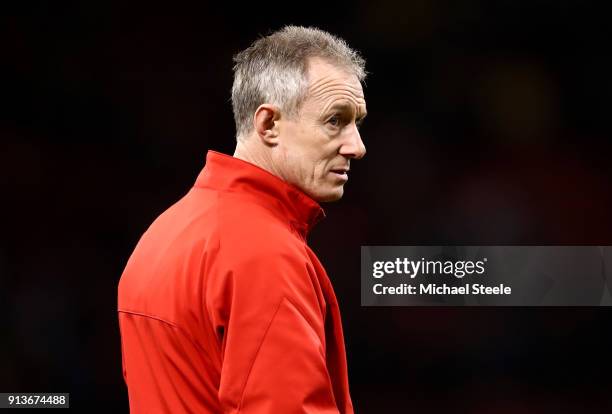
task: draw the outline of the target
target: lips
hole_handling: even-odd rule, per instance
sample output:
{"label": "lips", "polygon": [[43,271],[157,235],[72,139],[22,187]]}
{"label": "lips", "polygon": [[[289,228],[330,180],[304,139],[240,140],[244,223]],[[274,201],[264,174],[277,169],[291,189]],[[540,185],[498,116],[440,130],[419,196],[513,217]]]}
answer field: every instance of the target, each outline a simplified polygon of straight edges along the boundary
{"label": "lips", "polygon": [[333,172],[337,174],[344,174],[348,173],[349,169],[350,168],[346,168],[342,167],[344,168],[337,168],[331,169],[331,172]]}
{"label": "lips", "polygon": [[348,174],[349,168],[343,167],[339,168],[335,168],[330,170],[331,173],[341,180],[344,181],[348,180]]}

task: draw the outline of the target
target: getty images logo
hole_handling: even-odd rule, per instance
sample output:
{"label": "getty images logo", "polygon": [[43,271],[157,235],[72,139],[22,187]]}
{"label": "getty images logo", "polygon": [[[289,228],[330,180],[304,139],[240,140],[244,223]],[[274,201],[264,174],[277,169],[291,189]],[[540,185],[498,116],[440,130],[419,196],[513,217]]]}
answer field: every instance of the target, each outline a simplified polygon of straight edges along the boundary
{"label": "getty images logo", "polygon": [[381,278],[387,275],[396,274],[409,276],[412,280],[418,275],[452,275],[457,278],[462,278],[466,275],[476,274],[481,275],[485,272],[485,266],[487,258],[477,261],[449,260],[444,261],[440,260],[426,260],[422,258],[419,260],[411,260],[407,258],[397,258],[393,261],[377,261],[373,262],[373,272],[372,274],[374,278]]}

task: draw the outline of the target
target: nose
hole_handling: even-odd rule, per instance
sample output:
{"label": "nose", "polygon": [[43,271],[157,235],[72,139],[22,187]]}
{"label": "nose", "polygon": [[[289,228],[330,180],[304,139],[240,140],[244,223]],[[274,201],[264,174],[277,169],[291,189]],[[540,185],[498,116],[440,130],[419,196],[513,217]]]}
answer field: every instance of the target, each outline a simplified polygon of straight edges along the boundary
{"label": "nose", "polygon": [[364,157],[366,153],[366,149],[356,125],[353,125],[350,131],[345,138],[345,139],[340,148],[339,153],[344,156],[348,158],[360,159]]}

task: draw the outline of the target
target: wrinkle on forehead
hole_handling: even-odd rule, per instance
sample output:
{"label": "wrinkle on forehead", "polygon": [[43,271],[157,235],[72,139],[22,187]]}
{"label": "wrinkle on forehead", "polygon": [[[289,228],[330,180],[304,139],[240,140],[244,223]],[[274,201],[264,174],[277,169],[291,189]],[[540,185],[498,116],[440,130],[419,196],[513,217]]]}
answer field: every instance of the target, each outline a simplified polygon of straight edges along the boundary
{"label": "wrinkle on forehead", "polygon": [[340,79],[336,76],[324,76],[310,84],[308,90],[310,96],[314,98],[320,98],[338,91],[347,93],[352,95],[355,100],[362,100],[364,99],[362,87],[358,82],[351,82],[347,79]]}
{"label": "wrinkle on forehead", "polygon": [[311,98],[316,105],[320,107],[319,114],[322,115],[328,112],[335,105],[347,106],[351,107],[351,112],[356,114],[359,118],[365,115],[365,100],[362,91],[348,88],[347,88],[345,83],[336,83],[332,85],[311,94]]}
{"label": "wrinkle on forehead", "polygon": [[340,86],[351,90],[357,95],[363,96],[363,91],[360,83],[356,75],[349,70],[338,66],[320,58],[311,58],[308,63],[307,76],[309,84],[308,91],[313,96],[322,93],[327,89]]}
{"label": "wrinkle on forehead", "polygon": [[356,75],[349,71],[319,58],[314,58],[310,60],[308,70],[308,78],[309,82],[307,99],[314,108],[315,112],[322,114],[327,111],[336,104],[351,107],[351,111],[359,117],[364,116],[366,112],[365,107],[365,100],[362,87]]}
{"label": "wrinkle on forehead", "polygon": [[340,102],[352,106],[359,117],[365,115],[365,100],[362,87],[356,77],[344,76],[340,77],[337,73],[321,77],[310,84],[308,89],[310,98],[315,102],[322,106],[320,112],[323,113],[327,111],[334,105]]}

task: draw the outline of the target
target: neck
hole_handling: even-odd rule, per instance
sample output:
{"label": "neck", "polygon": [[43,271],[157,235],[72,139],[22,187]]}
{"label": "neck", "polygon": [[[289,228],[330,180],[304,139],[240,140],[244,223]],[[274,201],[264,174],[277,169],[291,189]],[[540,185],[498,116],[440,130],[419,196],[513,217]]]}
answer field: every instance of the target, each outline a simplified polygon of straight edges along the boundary
{"label": "neck", "polygon": [[246,137],[248,138],[238,139],[235,151],[233,155],[234,157],[258,166],[263,169],[284,180],[283,176],[275,166],[270,152],[268,148],[257,147],[257,146],[253,144],[254,140],[253,137]]}

